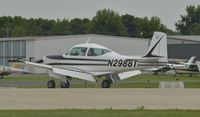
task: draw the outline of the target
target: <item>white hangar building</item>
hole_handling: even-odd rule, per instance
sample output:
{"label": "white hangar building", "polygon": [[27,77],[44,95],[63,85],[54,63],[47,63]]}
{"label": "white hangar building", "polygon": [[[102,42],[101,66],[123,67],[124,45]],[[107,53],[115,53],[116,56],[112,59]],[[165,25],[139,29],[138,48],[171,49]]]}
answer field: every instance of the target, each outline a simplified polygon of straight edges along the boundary
{"label": "white hangar building", "polygon": [[[133,38],[129,37],[109,36],[103,35],[88,34],[84,35],[80,35],[60,36],[56,36],[34,37],[28,37],[6,38],[0,38],[0,65],[4,65],[8,66],[8,60],[11,60],[25,58],[29,59],[34,60],[42,59],[44,55],[58,55],[66,53],[71,47],[77,44],[84,43],[86,43],[88,39],[90,39],[90,43],[96,43],[107,47],[121,54],[126,55],[144,55],[146,52],[148,48],[149,43],[149,39]],[[169,58],[173,58],[186,59],[190,58],[191,56],[195,56],[200,57],[200,36],[168,36],[168,54]]]}

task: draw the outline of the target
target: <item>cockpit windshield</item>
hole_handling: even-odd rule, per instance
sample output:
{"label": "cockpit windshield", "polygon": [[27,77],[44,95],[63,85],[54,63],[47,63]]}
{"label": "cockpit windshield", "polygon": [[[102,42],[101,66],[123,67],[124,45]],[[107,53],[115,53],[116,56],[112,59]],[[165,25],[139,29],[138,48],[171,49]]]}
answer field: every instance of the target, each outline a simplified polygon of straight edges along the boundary
{"label": "cockpit windshield", "polygon": [[85,47],[75,47],[71,50],[70,55],[73,56],[85,56],[86,54],[87,48]]}
{"label": "cockpit windshield", "polygon": [[97,48],[90,48],[88,52],[87,56],[97,56],[105,54],[111,52],[110,50]]}

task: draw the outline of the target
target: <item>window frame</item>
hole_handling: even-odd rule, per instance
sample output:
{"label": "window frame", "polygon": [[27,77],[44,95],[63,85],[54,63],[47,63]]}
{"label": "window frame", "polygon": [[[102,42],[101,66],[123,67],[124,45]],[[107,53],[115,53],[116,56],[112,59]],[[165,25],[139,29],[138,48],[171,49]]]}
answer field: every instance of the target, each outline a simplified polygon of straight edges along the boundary
{"label": "window frame", "polygon": [[[91,57],[95,56],[99,56],[112,52],[110,50],[102,48],[96,48],[90,47],[89,49],[88,47],[87,56]],[[103,53],[101,54],[93,55],[89,55],[90,49],[98,49],[102,51],[107,51],[108,52],[103,52],[105,53],[101,52]]]}
{"label": "window frame", "polygon": [[[87,55],[88,47],[73,47],[68,53],[68,56],[86,56]],[[80,55],[80,53],[77,54],[79,55],[71,55],[72,50],[76,48],[80,48],[82,52],[82,50],[83,48],[87,50],[85,51],[84,55]]]}

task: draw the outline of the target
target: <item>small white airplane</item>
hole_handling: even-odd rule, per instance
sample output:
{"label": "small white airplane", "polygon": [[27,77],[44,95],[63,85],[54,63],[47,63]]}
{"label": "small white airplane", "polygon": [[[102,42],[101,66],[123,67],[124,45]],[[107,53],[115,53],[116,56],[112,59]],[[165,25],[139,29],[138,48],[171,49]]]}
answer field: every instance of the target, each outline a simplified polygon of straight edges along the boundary
{"label": "small white airplane", "polygon": [[175,64],[169,63],[164,66],[157,68],[151,68],[145,71],[148,71],[156,73],[154,74],[162,73],[172,70],[176,73],[174,74],[190,74],[192,76],[194,74],[199,74],[199,70],[196,62],[195,61],[196,57],[194,56],[193,56],[186,62],[180,62]]}
{"label": "small white airplane", "polygon": [[4,66],[0,65],[0,75],[2,79],[3,77],[8,75],[11,74],[30,74],[30,72],[26,70],[16,68]]}
{"label": "small white airplane", "polygon": [[162,66],[166,64],[167,56],[167,37],[165,33],[159,32],[154,32],[149,48],[147,52],[144,56],[127,56],[121,55],[103,46],[96,44],[92,43],[88,43],[80,44],[74,46],[66,53],[62,55],[50,55],[44,56],[43,60],[43,64],[25,61],[14,61],[17,62],[22,62],[27,65],[42,68],[48,70],[49,75],[51,78],[47,84],[48,88],[55,88],[56,84],[52,78],[57,78],[62,80],[60,84],[61,88],[69,88],[70,84],[69,79],[76,78],[84,80],[93,82],[97,82],[97,78],[101,76],[106,76],[106,79],[102,81],[101,88],[110,88],[111,83],[131,77],[140,74],[142,69],[158,66]]}
{"label": "small white airplane", "polygon": [[167,64],[167,67],[175,71],[176,74],[190,74],[190,75],[194,74],[198,74],[199,72],[197,65],[195,62],[195,58],[197,57],[193,56],[186,62],[180,62],[177,64]]}

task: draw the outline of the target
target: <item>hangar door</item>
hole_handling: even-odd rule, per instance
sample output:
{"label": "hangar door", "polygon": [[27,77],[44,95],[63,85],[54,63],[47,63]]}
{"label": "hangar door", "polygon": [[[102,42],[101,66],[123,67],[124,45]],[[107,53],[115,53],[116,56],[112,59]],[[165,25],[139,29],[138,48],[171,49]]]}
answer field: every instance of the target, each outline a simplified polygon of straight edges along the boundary
{"label": "hangar door", "polygon": [[200,44],[168,44],[168,57],[171,58],[177,58],[184,59],[188,59],[192,56],[196,56],[199,61],[200,59]]}
{"label": "hangar door", "polygon": [[4,65],[6,66],[10,65],[8,64],[8,60],[18,59],[21,58],[25,58],[26,54],[26,41],[22,40],[18,40],[14,41],[0,41],[0,65]]}

